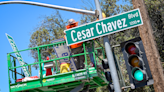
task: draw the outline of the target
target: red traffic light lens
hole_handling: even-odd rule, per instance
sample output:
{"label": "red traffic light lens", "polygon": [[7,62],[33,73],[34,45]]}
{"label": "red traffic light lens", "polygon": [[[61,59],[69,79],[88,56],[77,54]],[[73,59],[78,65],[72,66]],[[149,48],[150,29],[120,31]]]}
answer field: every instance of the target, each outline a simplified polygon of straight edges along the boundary
{"label": "red traffic light lens", "polygon": [[135,51],[136,48],[135,45],[132,45],[128,46],[127,50],[129,54],[136,54]]}
{"label": "red traffic light lens", "polygon": [[138,52],[137,48],[134,43],[129,43],[125,45],[125,48],[126,52],[130,55],[134,54],[138,54],[137,50]]}

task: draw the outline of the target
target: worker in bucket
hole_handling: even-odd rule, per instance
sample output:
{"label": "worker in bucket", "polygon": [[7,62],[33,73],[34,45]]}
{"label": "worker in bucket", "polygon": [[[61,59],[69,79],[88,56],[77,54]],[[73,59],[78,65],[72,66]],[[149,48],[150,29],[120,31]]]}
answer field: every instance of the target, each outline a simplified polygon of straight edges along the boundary
{"label": "worker in bucket", "polygon": [[[77,44],[70,45],[71,53],[72,55],[82,53],[84,52],[83,45],[82,47],[83,42],[79,42],[81,43],[75,43]],[[85,61],[84,55],[82,55],[74,57],[74,61],[76,65],[76,68],[79,69],[83,69],[84,67],[84,59]],[[78,26],[78,22],[77,22],[73,19],[69,19],[68,24],[66,27],[66,29],[68,29]],[[64,37],[65,39],[65,36]]]}

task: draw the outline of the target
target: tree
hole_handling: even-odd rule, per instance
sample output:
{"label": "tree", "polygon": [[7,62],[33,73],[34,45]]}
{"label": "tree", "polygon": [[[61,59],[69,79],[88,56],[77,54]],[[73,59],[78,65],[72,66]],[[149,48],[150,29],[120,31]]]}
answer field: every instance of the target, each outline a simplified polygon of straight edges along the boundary
{"label": "tree", "polygon": [[150,19],[153,29],[154,33],[154,36],[157,44],[158,50],[160,54],[161,58],[161,61],[164,62],[164,45],[163,47],[164,41],[164,37],[163,39],[164,35],[164,9],[163,11],[164,5],[163,7],[164,3],[163,0],[145,0],[145,4],[146,4]]}
{"label": "tree", "polygon": [[[51,42],[52,41],[56,39],[62,38],[64,35],[63,29],[64,31],[66,24],[66,23],[62,18],[59,12],[60,11],[56,11],[55,15],[52,15],[45,18],[42,23],[41,26],[40,26],[34,30],[37,30],[35,31],[31,34],[29,47],[31,47],[29,48],[35,47],[46,44],[50,44]],[[53,50],[53,48],[50,48],[46,50],[42,50],[42,52],[45,51],[49,52],[47,53],[42,55],[42,59],[45,59],[48,54],[52,54]],[[35,62],[38,62],[38,56],[37,51],[31,50],[31,52],[30,52],[32,56],[35,60]]]}

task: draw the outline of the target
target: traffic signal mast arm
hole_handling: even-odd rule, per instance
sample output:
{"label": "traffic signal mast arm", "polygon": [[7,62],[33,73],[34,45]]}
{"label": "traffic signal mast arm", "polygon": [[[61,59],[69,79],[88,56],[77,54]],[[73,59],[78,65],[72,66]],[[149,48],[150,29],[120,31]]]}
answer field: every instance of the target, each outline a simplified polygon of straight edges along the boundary
{"label": "traffic signal mast arm", "polygon": [[26,4],[40,6],[50,8],[62,10],[73,12],[77,13],[90,15],[95,16],[96,16],[95,13],[95,11],[92,11],[79,9],[67,7],[54,5],[41,3],[28,1],[2,1],[4,2],[0,2],[0,5],[5,4]]}

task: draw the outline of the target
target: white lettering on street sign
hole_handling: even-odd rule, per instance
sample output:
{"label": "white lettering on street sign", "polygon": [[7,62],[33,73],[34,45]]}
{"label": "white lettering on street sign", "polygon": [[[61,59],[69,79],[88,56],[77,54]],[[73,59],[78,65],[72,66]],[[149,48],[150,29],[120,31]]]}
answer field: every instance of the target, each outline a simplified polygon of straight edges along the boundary
{"label": "white lettering on street sign", "polygon": [[96,38],[100,37],[114,33],[128,29],[138,26],[143,24],[143,23],[139,9],[136,9],[123,13],[110,17],[97,21],[92,22],[87,24],[75,27],[64,31],[66,34],[66,40],[67,46],[69,46],[73,44],[86,41]]}

